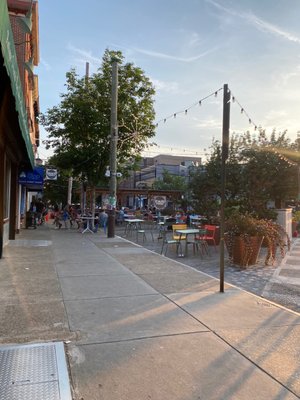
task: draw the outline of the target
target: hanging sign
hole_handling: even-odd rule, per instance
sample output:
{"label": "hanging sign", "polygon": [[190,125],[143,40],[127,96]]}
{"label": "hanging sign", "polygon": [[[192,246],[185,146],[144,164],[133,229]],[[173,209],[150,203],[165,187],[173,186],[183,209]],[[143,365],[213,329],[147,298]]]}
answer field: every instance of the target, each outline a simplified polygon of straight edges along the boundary
{"label": "hanging sign", "polygon": [[48,180],[57,180],[58,173],[57,169],[47,168],[46,171],[46,175],[45,179]]}

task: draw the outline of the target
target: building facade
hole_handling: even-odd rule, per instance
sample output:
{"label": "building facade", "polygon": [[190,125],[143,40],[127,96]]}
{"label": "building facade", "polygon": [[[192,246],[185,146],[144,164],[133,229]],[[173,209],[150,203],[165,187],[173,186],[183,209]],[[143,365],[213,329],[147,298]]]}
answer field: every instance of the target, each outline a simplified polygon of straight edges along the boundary
{"label": "building facade", "polygon": [[0,251],[2,255],[2,246],[10,240],[14,239],[20,225],[22,204],[26,203],[27,187],[19,182],[19,175],[21,170],[33,170],[36,150],[39,143],[38,116],[39,109],[38,102],[38,86],[37,79],[33,73],[33,66],[38,63],[38,15],[37,2],[29,0],[0,0],[0,130]]}
{"label": "building facade", "polygon": [[[154,157],[146,157],[141,160],[140,169],[133,172],[129,179],[122,181],[119,186],[123,191],[133,189],[133,191],[127,196],[126,205],[133,207],[142,207],[145,205],[150,205],[151,202],[149,194],[153,186],[153,184],[156,180],[163,179],[164,172],[167,171],[170,175],[183,177],[187,180],[189,179],[191,167],[201,165],[201,158],[199,157],[167,155],[161,154]],[[173,198],[169,193],[167,198]],[[175,194],[178,197],[179,192]],[[133,193],[137,190],[137,194]]]}

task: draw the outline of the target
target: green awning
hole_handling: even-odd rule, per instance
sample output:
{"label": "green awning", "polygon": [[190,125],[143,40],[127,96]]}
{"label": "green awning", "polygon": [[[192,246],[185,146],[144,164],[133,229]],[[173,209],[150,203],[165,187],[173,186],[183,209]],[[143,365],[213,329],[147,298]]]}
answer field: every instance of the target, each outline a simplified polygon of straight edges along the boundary
{"label": "green awning", "polygon": [[25,108],[23,92],[19,73],[13,35],[11,28],[6,0],[0,0],[0,40],[2,52],[6,69],[11,81],[11,86],[14,97],[15,98],[16,108],[18,115],[20,129],[26,146],[28,157],[32,167],[34,166],[34,156],[27,121],[27,113]]}

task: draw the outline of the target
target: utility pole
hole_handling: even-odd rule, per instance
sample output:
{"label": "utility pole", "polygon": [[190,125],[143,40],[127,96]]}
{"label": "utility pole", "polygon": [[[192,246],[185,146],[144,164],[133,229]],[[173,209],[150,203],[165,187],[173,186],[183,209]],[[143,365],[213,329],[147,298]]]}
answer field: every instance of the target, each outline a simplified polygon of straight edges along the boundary
{"label": "utility pole", "polygon": [[114,238],[115,234],[115,214],[116,202],[117,180],[116,173],[117,175],[117,152],[118,130],[117,114],[118,94],[118,64],[117,60],[112,60],[112,81],[111,104],[111,130],[110,153],[110,185],[109,204],[110,206],[108,218],[108,223],[107,238]]}
{"label": "utility pole", "polygon": [[[86,184],[83,180],[81,183],[81,210],[82,214],[85,214],[86,210]],[[87,89],[89,77],[89,62],[86,62],[85,82],[86,89]],[[82,178],[85,179],[85,177]]]}
{"label": "utility pole", "polygon": [[226,175],[226,160],[228,159],[229,147],[229,137],[230,115],[230,100],[231,96],[227,84],[224,84],[223,91],[223,118],[222,141],[222,149],[221,172],[221,196],[220,219],[220,292],[224,292],[224,249],[224,241],[225,207],[225,197]]}

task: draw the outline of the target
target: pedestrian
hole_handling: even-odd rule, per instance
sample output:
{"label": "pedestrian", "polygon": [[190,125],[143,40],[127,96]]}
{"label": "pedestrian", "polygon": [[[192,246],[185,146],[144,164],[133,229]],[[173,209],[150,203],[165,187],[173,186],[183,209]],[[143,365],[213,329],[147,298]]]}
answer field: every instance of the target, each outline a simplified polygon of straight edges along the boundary
{"label": "pedestrian", "polygon": [[70,208],[69,204],[67,204],[64,209],[63,211],[63,215],[62,215],[64,223],[66,229],[68,229],[68,226],[67,221],[70,220],[70,216],[69,209]]}
{"label": "pedestrian", "polygon": [[59,209],[58,210],[58,206],[54,211],[54,223],[57,228],[61,229],[62,225],[61,221],[60,223],[61,217],[61,213]]}
{"label": "pedestrian", "polygon": [[100,211],[99,216],[99,223],[100,227],[102,227],[105,234],[106,234],[107,225],[108,219],[108,215],[104,209]]}

